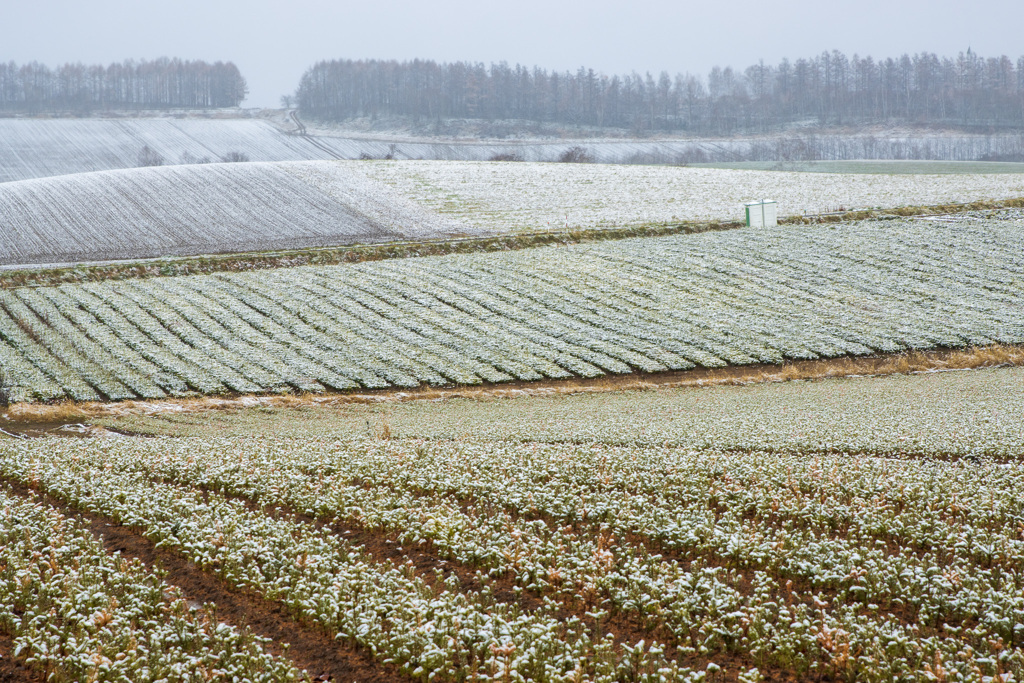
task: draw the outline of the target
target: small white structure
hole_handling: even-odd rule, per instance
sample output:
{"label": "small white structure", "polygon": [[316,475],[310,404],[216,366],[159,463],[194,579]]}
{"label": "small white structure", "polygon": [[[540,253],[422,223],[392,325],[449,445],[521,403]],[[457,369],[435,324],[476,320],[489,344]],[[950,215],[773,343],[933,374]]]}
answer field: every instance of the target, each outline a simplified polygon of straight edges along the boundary
{"label": "small white structure", "polygon": [[769,199],[764,199],[758,201],[745,203],[746,215],[746,225],[749,227],[772,227],[777,225],[777,201]]}

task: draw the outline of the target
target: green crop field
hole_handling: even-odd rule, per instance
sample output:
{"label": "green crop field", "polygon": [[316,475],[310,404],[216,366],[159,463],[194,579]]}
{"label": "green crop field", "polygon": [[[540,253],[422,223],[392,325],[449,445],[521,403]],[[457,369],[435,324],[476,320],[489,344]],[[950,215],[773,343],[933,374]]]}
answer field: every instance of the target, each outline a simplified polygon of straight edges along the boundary
{"label": "green crop field", "polygon": [[[20,650],[60,671],[131,673],[148,651],[167,664],[202,653],[216,665],[225,642],[248,637],[245,653],[232,659],[237,676],[264,661],[263,681],[300,678],[265,642],[226,628],[177,648],[172,637],[115,659],[136,608],[160,615],[137,625],[136,634],[191,628],[171,621],[174,610],[96,593],[93,605],[74,608],[79,621],[39,621],[36,616],[67,603],[66,593],[27,589],[56,583],[80,591],[49,569],[48,560],[86,563],[90,537],[75,529],[74,513],[125,529],[227,586],[275,603],[287,618],[334,639],[340,652],[365,653],[360,675],[451,681],[754,681],[781,680],[934,681],[1015,680],[1024,674],[1024,523],[1020,502],[1024,441],[1020,368],[733,387],[330,408],[272,409],[105,420],[114,429],[174,434],[157,438],[57,439],[0,444],[0,480],[43,495],[69,519],[6,494],[3,526],[12,542],[0,548],[0,608]],[[67,640],[74,630],[86,651],[99,654],[76,669],[71,653],[47,649],[54,638]],[[48,555],[31,550],[47,542],[61,548]],[[148,580],[138,574],[122,579],[127,586]]]}
{"label": "green crop field", "polygon": [[862,355],[908,350],[1024,343],[1024,227],[1018,210],[990,218],[978,214],[949,218],[868,221],[841,225],[807,225],[628,240],[507,252],[401,259],[358,264],[0,290],[0,354],[10,400],[110,400],[227,393],[300,392],[568,378]]}
{"label": "green crop field", "polygon": [[272,436],[303,439],[313,433],[329,439],[377,435],[385,425],[394,438],[584,444],[593,442],[619,446],[667,446],[683,449],[723,449],[743,452],[761,450],[807,454],[841,452],[882,457],[924,457],[948,460],[982,456],[1008,463],[1024,457],[1024,368],[999,368],[959,371],[728,386],[665,388],[654,390],[539,395],[511,398],[390,401],[381,403],[322,406],[312,403],[296,410],[266,406],[253,410],[217,411],[159,411],[151,415],[130,414],[96,420],[98,424],[145,435],[210,437]]}

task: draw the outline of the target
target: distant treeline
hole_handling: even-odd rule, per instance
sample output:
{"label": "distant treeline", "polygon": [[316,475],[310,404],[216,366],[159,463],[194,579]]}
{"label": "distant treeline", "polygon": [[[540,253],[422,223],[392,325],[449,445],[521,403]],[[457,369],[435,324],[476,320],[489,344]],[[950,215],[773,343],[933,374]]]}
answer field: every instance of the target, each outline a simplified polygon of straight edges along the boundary
{"label": "distant treeline", "polygon": [[462,118],[493,120],[512,119],[558,124],[624,128],[639,132],[684,131],[705,135],[768,131],[787,124],[808,122],[824,125],[879,123],[916,123],[974,127],[1024,126],[1024,56],[1015,62],[1006,56],[983,58],[969,50],[953,58],[924,53],[880,60],[832,51],[810,59],[784,60],[776,65],[758,63],[740,71],[716,67],[704,78],[688,74],[603,75],[589,69],[560,73],[517,65],[457,63],[334,60],[320,62],[306,71],[295,94],[301,113],[323,120],[342,120],[361,117],[404,116],[419,120]]}
{"label": "distant treeline", "polygon": [[246,82],[233,62],[184,61],[179,59],[160,58],[152,61],[127,61],[106,66],[99,65],[65,64],[54,69],[36,62],[20,65],[13,62],[0,63],[0,111],[36,114],[41,113],[87,113],[96,109],[136,109],[213,108],[238,106],[247,94]]}

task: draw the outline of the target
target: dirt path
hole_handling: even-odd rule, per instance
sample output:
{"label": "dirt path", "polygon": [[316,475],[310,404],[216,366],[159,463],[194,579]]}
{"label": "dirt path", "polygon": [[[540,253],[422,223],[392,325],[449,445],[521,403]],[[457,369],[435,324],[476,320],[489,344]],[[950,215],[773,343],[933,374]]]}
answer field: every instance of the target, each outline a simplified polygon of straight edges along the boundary
{"label": "dirt path", "polygon": [[301,136],[307,136],[306,128],[297,115],[297,111],[292,110],[288,113],[290,118],[297,127],[295,133]]}

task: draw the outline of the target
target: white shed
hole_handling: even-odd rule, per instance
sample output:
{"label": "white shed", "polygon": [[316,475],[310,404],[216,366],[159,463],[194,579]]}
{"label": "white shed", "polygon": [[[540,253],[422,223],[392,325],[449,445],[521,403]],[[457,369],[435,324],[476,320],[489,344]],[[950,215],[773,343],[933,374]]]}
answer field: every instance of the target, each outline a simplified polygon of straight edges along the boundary
{"label": "white shed", "polygon": [[746,217],[746,225],[749,227],[772,227],[777,225],[777,201],[769,199],[764,199],[758,201],[745,203]]}

